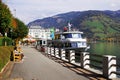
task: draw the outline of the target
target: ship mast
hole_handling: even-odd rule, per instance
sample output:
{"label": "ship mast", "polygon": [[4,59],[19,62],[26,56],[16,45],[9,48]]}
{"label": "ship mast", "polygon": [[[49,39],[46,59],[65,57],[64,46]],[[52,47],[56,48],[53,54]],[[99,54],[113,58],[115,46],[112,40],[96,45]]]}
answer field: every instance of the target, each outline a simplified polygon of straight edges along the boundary
{"label": "ship mast", "polygon": [[72,27],[69,21],[68,26],[68,31],[71,31],[71,27]]}

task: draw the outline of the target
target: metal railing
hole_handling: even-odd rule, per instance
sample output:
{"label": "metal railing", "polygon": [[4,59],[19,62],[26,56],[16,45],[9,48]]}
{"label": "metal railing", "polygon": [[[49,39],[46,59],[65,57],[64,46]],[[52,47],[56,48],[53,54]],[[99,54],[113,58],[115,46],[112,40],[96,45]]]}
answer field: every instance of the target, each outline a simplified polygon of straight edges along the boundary
{"label": "metal railing", "polygon": [[118,69],[117,70],[116,72],[112,72],[115,74],[120,77],[120,58],[116,58],[118,57],[114,58],[116,60],[117,64],[113,65],[114,66]]}
{"label": "metal railing", "polygon": [[99,70],[103,69],[103,67],[102,62],[103,64],[102,57],[104,56],[100,55],[91,53],[90,56],[90,63],[91,61],[90,66],[96,68],[97,69],[101,69]]}

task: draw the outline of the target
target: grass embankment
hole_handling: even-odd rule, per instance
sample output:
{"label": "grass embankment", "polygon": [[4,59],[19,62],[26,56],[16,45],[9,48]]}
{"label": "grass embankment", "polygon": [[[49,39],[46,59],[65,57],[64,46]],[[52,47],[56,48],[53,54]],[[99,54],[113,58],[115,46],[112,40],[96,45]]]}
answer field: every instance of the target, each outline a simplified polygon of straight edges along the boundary
{"label": "grass embankment", "polygon": [[11,51],[13,51],[13,46],[0,46],[0,72],[2,69],[7,63],[10,59]]}

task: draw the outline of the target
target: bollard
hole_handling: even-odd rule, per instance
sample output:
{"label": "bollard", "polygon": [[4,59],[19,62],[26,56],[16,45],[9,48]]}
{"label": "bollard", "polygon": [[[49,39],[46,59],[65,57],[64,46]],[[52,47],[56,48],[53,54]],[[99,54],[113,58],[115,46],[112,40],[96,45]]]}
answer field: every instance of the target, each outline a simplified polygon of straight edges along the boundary
{"label": "bollard", "polygon": [[54,56],[55,56],[54,53],[54,47],[51,47],[51,55]]}
{"label": "bollard", "polygon": [[61,49],[60,53],[61,51],[60,55],[61,53],[61,59],[64,60],[65,60],[65,49]]}
{"label": "bollard", "polygon": [[59,49],[57,48],[55,48],[55,57],[59,58]]}
{"label": "bollard", "polygon": [[69,62],[71,63],[75,63],[75,51],[74,50],[70,50],[69,53]]}
{"label": "bollard", "polygon": [[83,68],[87,68],[85,69],[90,68],[89,63],[90,65],[90,56],[89,52],[82,52],[80,57],[81,61],[81,67]]}
{"label": "bollard", "polygon": [[47,52],[49,56],[50,53],[50,47],[47,47]]}
{"label": "bollard", "polygon": [[103,58],[103,76],[110,79],[116,78],[116,74],[112,72],[116,72],[116,66],[113,65],[116,65],[116,56],[106,55],[104,55]]}

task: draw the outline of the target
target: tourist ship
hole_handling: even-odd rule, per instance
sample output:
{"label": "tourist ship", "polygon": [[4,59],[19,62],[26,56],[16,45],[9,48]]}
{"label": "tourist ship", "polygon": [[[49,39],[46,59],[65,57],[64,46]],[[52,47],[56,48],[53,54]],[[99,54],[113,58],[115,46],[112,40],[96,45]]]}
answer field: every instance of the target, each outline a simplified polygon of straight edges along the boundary
{"label": "tourist ship", "polygon": [[62,48],[72,50],[86,51],[88,49],[87,44],[87,40],[84,36],[83,38],[83,32],[77,31],[73,30],[75,31],[71,30],[71,26],[69,22],[68,24],[68,28],[64,28],[64,31],[62,32],[55,32],[54,37],[55,35],[54,39],[50,40],[47,41],[48,46],[56,48]]}

